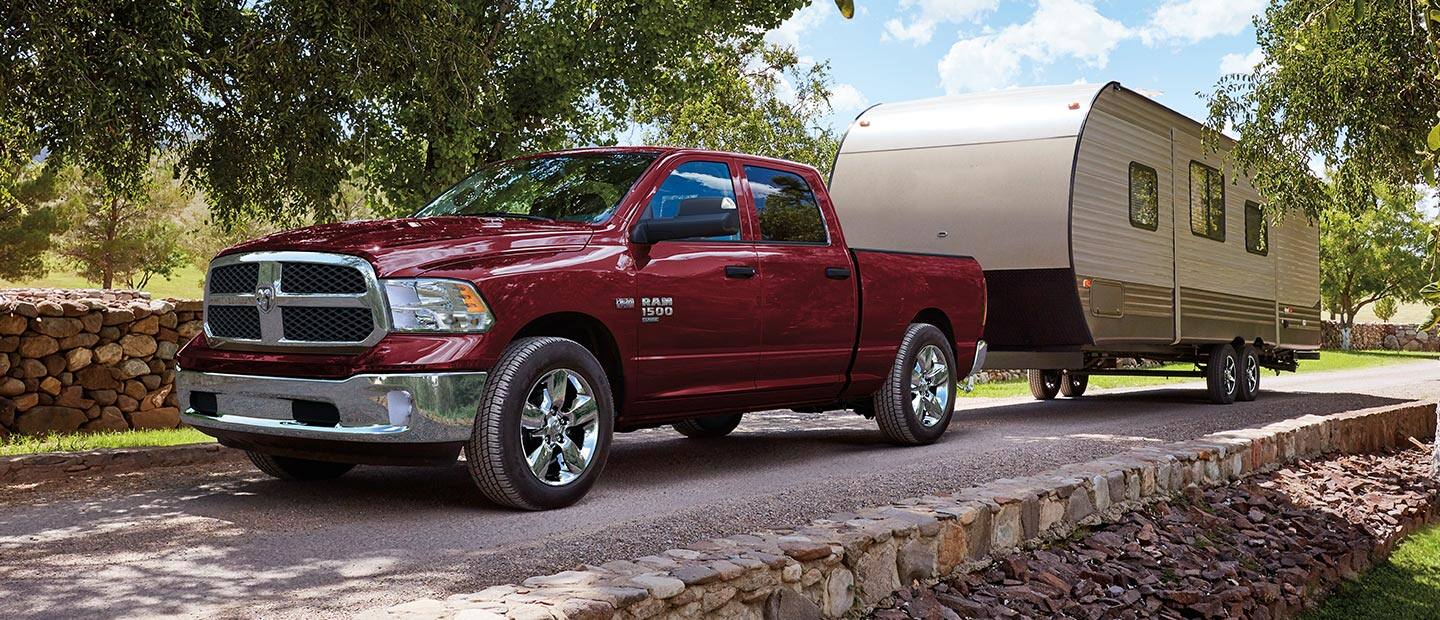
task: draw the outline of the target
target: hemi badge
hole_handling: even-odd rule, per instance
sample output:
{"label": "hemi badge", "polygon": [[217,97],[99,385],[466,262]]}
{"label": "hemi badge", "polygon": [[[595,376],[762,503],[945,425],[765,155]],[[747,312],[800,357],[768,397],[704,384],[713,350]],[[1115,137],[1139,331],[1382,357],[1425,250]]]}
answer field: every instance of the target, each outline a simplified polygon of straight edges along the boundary
{"label": "hemi badge", "polygon": [[635,298],[615,298],[615,305],[617,309],[633,309],[635,306]]}

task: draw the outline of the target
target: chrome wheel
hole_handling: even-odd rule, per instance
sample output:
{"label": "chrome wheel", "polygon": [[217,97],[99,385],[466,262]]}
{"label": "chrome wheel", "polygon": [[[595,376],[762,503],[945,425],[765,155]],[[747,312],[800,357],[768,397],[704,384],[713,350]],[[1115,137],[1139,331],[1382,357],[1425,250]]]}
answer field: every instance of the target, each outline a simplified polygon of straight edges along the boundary
{"label": "chrome wheel", "polygon": [[1247,355],[1245,361],[1245,378],[1247,390],[1253,393],[1258,388],[1259,378],[1259,372],[1258,359],[1252,355]]}
{"label": "chrome wheel", "polygon": [[1232,394],[1236,392],[1237,385],[1236,380],[1236,365],[1234,356],[1227,356],[1224,361],[1223,374],[1223,384],[1227,394]]}
{"label": "chrome wheel", "polygon": [[530,388],[521,414],[520,435],[521,447],[532,474],[544,484],[563,487],[585,473],[595,455],[600,426],[598,413],[599,407],[590,384],[576,371],[560,368],[546,373]]}
{"label": "chrome wheel", "polygon": [[953,379],[943,351],[936,345],[926,345],[917,353],[911,373],[910,386],[911,410],[924,426],[930,427],[940,422],[948,411],[952,390]]}

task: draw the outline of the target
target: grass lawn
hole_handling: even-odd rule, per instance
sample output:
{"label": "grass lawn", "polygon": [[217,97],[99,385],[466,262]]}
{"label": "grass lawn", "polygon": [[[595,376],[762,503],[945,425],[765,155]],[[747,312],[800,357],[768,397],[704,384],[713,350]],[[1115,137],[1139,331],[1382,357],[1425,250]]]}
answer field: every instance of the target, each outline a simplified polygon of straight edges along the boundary
{"label": "grass lawn", "polygon": [[0,443],[0,456],[13,456],[46,452],[69,452],[113,448],[127,448],[153,446],[166,446],[210,442],[215,439],[191,428],[149,430],[105,433],[52,435],[36,437],[14,435]]}
{"label": "grass lawn", "polygon": [[[155,276],[143,290],[151,293],[154,298],[200,299],[202,295],[201,283],[204,277],[204,273],[192,265],[186,264],[168,279]],[[73,274],[67,266],[52,261],[50,274],[44,278],[24,281],[12,281],[0,280],[0,288],[34,287],[55,288],[98,288],[100,284],[88,282],[82,278]],[[124,283],[117,283],[117,287],[124,288]]]}
{"label": "grass lawn", "polygon": [[[1381,351],[1358,351],[1354,352],[1322,351],[1320,360],[1300,361],[1298,374],[1309,374],[1328,371],[1349,370],[1422,360],[1440,360],[1440,353]],[[1171,378],[1128,376],[1096,376],[1090,378],[1089,385],[1090,389],[1105,388],[1140,387],[1199,381],[1204,380],[1200,378]],[[1008,381],[976,385],[969,397],[1012,397],[1030,394],[1026,381]],[[1159,368],[1166,370],[1193,370],[1195,366],[1187,364],[1168,364]],[[1265,378],[1274,375],[1268,374],[1262,377],[1262,390]]]}
{"label": "grass lawn", "polygon": [[1355,582],[1346,584],[1317,610],[1302,616],[1308,620],[1347,620],[1357,618],[1383,618],[1387,620],[1432,619],[1440,616],[1440,527],[1433,527],[1411,536],[1401,543],[1386,562],[1372,569]]}

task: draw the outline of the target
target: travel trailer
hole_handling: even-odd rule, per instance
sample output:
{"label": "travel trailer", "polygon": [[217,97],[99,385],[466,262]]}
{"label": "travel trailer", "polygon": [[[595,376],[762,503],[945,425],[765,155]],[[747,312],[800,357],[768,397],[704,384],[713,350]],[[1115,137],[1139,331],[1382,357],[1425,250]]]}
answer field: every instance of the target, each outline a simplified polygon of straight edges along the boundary
{"label": "travel trailer", "polygon": [[1262,368],[1294,371],[1298,359],[1317,358],[1320,339],[1318,228],[1301,215],[1268,222],[1263,200],[1242,173],[1225,164],[1228,137],[1204,143],[1203,125],[1115,82],[1106,84],[1032,88],[877,105],[862,113],[848,129],[837,156],[829,187],[848,240],[853,248],[974,256],[983,268],[988,290],[987,368],[1027,369],[1036,399],[1082,395],[1090,375],[1156,373],[1152,370],[1117,368],[1117,359],[1134,358],[1195,363],[1195,369],[1162,374],[1207,377],[1210,399],[1222,403],[1255,398]]}

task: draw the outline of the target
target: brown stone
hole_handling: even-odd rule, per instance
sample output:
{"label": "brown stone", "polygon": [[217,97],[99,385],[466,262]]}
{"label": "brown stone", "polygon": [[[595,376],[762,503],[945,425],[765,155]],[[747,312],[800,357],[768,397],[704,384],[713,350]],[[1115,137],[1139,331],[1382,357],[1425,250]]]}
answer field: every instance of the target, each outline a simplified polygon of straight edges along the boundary
{"label": "brown stone", "polygon": [[115,378],[112,369],[104,366],[93,365],[80,370],[76,374],[76,380],[79,385],[91,390],[114,389],[119,387],[119,383]]}
{"label": "brown stone", "polygon": [[139,380],[147,391],[152,391],[158,389],[162,383],[161,376],[156,374],[140,376]]}
{"label": "brown stone", "polygon": [[64,315],[65,311],[63,307],[57,301],[45,300],[34,304],[39,316],[44,316],[59,317]]}
{"label": "brown stone", "polygon": [[25,391],[24,383],[20,379],[7,377],[0,380],[0,396],[7,397],[17,396]]}
{"label": "brown stone", "polygon": [[188,341],[203,330],[203,322],[199,320],[183,322],[177,327],[177,331],[181,339]]}
{"label": "brown stone", "polygon": [[52,396],[57,395],[61,392],[62,384],[58,378],[52,376],[50,377],[45,377],[40,383],[39,387],[41,391]]}
{"label": "brown stone", "polygon": [[60,339],[59,344],[61,350],[68,350],[78,348],[87,348],[92,347],[99,342],[99,338],[96,334],[88,333],[81,333],[66,338]]}
{"label": "brown stone", "polygon": [[102,322],[104,326],[115,326],[135,321],[135,314],[132,310],[126,309],[112,309],[105,313]]}
{"label": "brown stone", "polygon": [[103,315],[99,312],[88,312],[79,319],[82,324],[83,331],[92,334],[97,334],[103,326]]}
{"label": "brown stone", "polygon": [[48,317],[42,316],[31,321],[34,331],[58,339],[76,335],[82,331],[83,325],[81,321],[74,318]]}
{"label": "brown stone", "polygon": [[84,390],[81,386],[73,385],[63,389],[57,397],[55,403],[57,405],[70,407],[80,409],[87,409],[95,405],[95,401],[84,397]]}
{"label": "brown stone", "polygon": [[130,331],[134,334],[139,334],[154,335],[159,331],[160,325],[159,315],[151,315],[130,325]]}
{"label": "brown stone", "polygon": [[82,425],[79,430],[87,432],[117,432],[129,430],[129,425],[117,407],[104,407],[99,416]]}
{"label": "brown stone", "polygon": [[16,431],[22,434],[33,435],[41,435],[51,433],[66,433],[75,431],[88,420],[83,411],[74,408],[55,406],[39,406],[26,411],[18,416],[15,424]]}
{"label": "brown stone", "polygon": [[129,413],[137,410],[139,405],[138,401],[122,394],[117,397],[116,405],[122,412]]}
{"label": "brown stone", "polygon": [[176,327],[178,320],[178,315],[174,312],[169,312],[159,316],[160,327],[172,329]]}
{"label": "brown stone", "polygon": [[13,426],[15,417],[16,409],[14,401],[8,398],[0,397],[0,428],[7,428]]}
{"label": "brown stone", "polygon": [[121,338],[120,343],[123,351],[127,356],[141,358],[148,357],[154,354],[157,349],[157,342],[150,336],[142,334],[131,334]]}
{"label": "brown stone", "polygon": [[145,387],[140,381],[131,379],[124,382],[122,389],[124,395],[128,396],[138,401],[144,398],[147,391]]}
{"label": "brown stone", "polygon": [[107,389],[101,389],[99,390],[93,390],[89,392],[89,396],[97,403],[103,406],[115,404],[118,394],[115,390]]}
{"label": "brown stone", "polygon": [[50,336],[42,335],[35,335],[31,336],[26,336],[21,338],[18,350],[22,357],[33,358],[40,358],[54,353],[59,351],[58,341]]}
{"label": "brown stone", "polygon": [[16,335],[23,334],[28,328],[28,321],[26,317],[14,314],[4,314],[0,316],[0,335]]}
{"label": "brown stone", "polygon": [[180,421],[180,413],[177,408],[167,407],[129,413],[130,415],[131,427],[137,429],[157,429],[174,428],[178,426]]}
{"label": "brown stone", "polygon": [[118,327],[112,326],[106,326],[101,329],[98,334],[102,342],[113,342],[117,340],[121,337],[122,333]]}
{"label": "brown stone", "polygon": [[65,371],[66,364],[66,360],[63,356],[56,354],[48,355],[41,359],[42,363],[45,365],[47,374],[54,376],[58,375]]}
{"label": "brown stone", "polygon": [[11,367],[10,357],[6,354],[0,353],[0,376],[6,375]]}
{"label": "brown stone", "polygon": [[123,358],[123,350],[120,345],[113,343],[109,343],[99,347],[94,350],[94,354],[95,362],[102,365],[109,366],[113,365],[118,362]]}
{"label": "brown stone", "polygon": [[39,404],[39,394],[35,392],[28,392],[16,396],[12,399],[15,404],[16,412],[23,412],[35,407]]}
{"label": "brown stone", "polygon": [[37,379],[48,374],[45,364],[39,360],[35,359],[22,359],[16,368],[12,371],[12,375],[25,379]]}
{"label": "brown stone", "polygon": [[117,379],[128,379],[149,373],[151,370],[148,364],[142,360],[134,358],[130,358],[115,367]]}
{"label": "brown stone", "polygon": [[179,346],[175,341],[165,341],[161,340],[157,345],[156,357],[163,360],[173,360],[178,352]]}
{"label": "brown stone", "polygon": [[0,336],[0,353],[8,353],[17,351],[19,346],[19,337],[14,335],[7,336]]}
{"label": "brown stone", "polygon": [[80,348],[69,350],[65,355],[66,361],[66,370],[73,372],[82,369],[90,365],[93,359],[93,353],[90,349]]}

